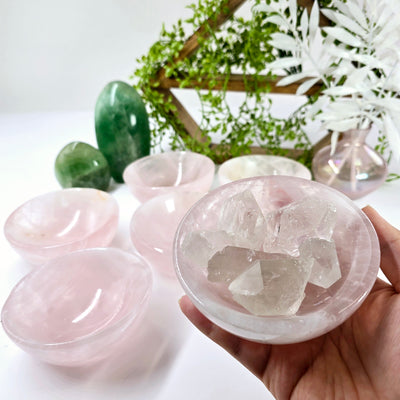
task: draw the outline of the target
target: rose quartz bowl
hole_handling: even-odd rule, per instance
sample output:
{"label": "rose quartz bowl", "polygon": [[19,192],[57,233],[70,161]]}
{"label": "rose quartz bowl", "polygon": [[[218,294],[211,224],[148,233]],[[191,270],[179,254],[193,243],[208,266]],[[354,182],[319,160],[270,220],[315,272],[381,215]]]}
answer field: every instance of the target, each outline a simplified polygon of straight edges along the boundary
{"label": "rose quartz bowl", "polygon": [[137,330],[141,319],[145,313],[152,287],[152,277],[150,267],[142,257],[113,248],[79,250],[52,260],[25,276],[13,289],[2,310],[1,319],[5,332],[18,346],[35,357],[47,363],[66,366],[82,366],[94,363],[110,355],[117,343],[122,340],[127,332],[131,335]]}
{"label": "rose quartz bowl", "polygon": [[93,247],[104,247],[109,245],[114,237],[117,229],[119,210],[116,200],[110,195],[102,191],[86,188],[72,188],[51,192],[34,198],[20,206],[10,215],[5,224],[4,229],[5,236],[14,249],[29,262],[36,265],[44,263],[50,259],[76,250]]}
{"label": "rose quartz bowl", "polygon": [[179,224],[183,217],[192,205],[201,198],[204,194],[191,192],[174,192],[151,199],[139,206],[132,217],[130,225],[130,234],[132,243],[140,254],[164,277],[175,278],[172,253],[174,236]]}
{"label": "rose quartz bowl", "polygon": [[284,157],[269,155],[246,155],[244,156],[236,157],[226,161],[218,168],[218,180],[220,185],[226,184],[236,180],[259,176],[280,175],[297,177],[311,180],[312,176],[310,170],[302,164],[294,160]]}
{"label": "rose quartz bowl", "polygon": [[[380,259],[380,251],[376,232],[367,217],[349,198],[337,191],[319,183],[298,178],[281,176],[269,176],[252,178],[236,181],[218,188],[203,197],[184,217],[177,231],[174,246],[174,260],[177,276],[185,291],[196,307],[212,321],[227,331],[250,340],[266,343],[280,344],[300,342],[319,336],[338,326],[357,310],[370,291],[377,277]],[[306,196],[316,196],[325,199],[336,206],[337,218],[333,236],[336,245],[342,278],[327,289],[308,284],[305,291],[306,296],[296,314],[292,316],[270,317],[252,315],[233,300],[231,294],[224,285],[208,281],[206,267],[198,267],[192,260],[187,258],[182,250],[182,244],[185,238],[190,232],[198,230],[218,230],[217,223],[221,208],[228,198],[247,189],[251,190],[264,214],[301,199]]]}
{"label": "rose quartz bowl", "polygon": [[127,166],[123,174],[123,179],[133,194],[140,202],[144,202],[150,198],[171,192],[182,191],[206,193],[210,188],[214,179],[215,166],[212,160],[204,155],[192,152],[180,152],[168,152],[152,155],[139,159]]}

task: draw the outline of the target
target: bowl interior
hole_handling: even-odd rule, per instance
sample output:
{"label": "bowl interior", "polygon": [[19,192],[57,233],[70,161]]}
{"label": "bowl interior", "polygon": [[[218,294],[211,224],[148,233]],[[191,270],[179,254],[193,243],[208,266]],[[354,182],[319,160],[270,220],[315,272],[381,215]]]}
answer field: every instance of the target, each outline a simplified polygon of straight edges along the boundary
{"label": "bowl interior", "polygon": [[[325,331],[344,320],[349,314],[355,310],[371,288],[376,278],[379,265],[379,246],[375,232],[369,220],[349,199],[338,192],[318,183],[298,178],[273,176],[247,179],[230,183],[211,192],[198,202],[184,218],[177,232],[175,244],[175,264],[178,276],[185,290],[200,309],[213,320],[226,328],[237,333],[255,340],[267,341],[268,334],[275,335],[279,331],[283,335],[287,334],[287,329],[302,326],[315,333]],[[251,191],[265,215],[272,211],[308,196],[320,197],[334,204],[337,210],[336,225],[332,236],[336,246],[342,277],[337,282],[327,289],[310,284],[306,286],[305,297],[296,315],[286,317],[264,317],[252,315],[233,300],[231,294],[225,284],[209,282],[206,267],[197,265],[185,255],[182,246],[186,236],[192,231],[201,230],[213,231],[218,229],[217,223],[221,209],[228,198],[247,189]]]}
{"label": "bowl interior", "polygon": [[140,257],[110,248],[108,249],[91,249],[74,252],[51,261],[23,278],[12,291],[2,310],[2,323],[7,333],[17,342],[34,346],[75,342],[94,335],[116,325],[128,317],[132,317],[143,312],[143,307],[151,289],[151,273],[147,264]]}
{"label": "bowl interior", "polygon": [[136,161],[126,168],[124,175],[124,179],[126,183],[135,184],[152,187],[174,187],[184,185],[200,179],[204,174],[208,173],[209,169],[214,167],[213,162],[207,157],[198,153],[188,152],[167,152],[154,155],[148,156]]}
{"label": "bowl interior", "polygon": [[279,175],[292,176],[307,179],[311,179],[311,173],[307,167],[300,163],[289,158],[269,155],[247,155],[233,158],[223,163],[220,167],[218,173],[219,179],[222,185],[223,184],[237,180],[258,176]]}
{"label": "bowl interior", "polygon": [[78,189],[65,189],[45,194],[28,201],[13,212],[8,219],[5,226],[5,231],[7,239],[16,244],[22,244],[26,246],[53,246],[80,240],[105,225],[110,218],[118,213],[118,206],[114,198],[107,193],[94,189]]}

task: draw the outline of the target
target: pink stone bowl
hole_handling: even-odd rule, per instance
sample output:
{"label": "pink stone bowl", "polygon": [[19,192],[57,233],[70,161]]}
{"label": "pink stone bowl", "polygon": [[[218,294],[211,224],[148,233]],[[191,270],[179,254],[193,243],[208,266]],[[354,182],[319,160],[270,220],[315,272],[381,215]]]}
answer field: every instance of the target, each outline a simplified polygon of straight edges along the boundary
{"label": "pink stone bowl", "polygon": [[214,179],[215,165],[211,159],[201,154],[187,151],[185,152],[173,151],[148,156],[135,161],[127,166],[123,174],[123,178],[132,193],[140,202],[144,202],[153,197],[169,193],[170,192],[182,191],[206,193],[210,188]]}
{"label": "pink stone bowl", "polygon": [[269,155],[260,155],[247,155],[233,158],[224,162],[219,168],[217,173],[218,179],[220,185],[226,184],[236,180],[259,176],[280,175],[297,177],[311,180],[312,176],[310,170],[302,164],[294,160],[284,157]]}
{"label": "pink stone bowl", "polygon": [[191,206],[204,195],[200,193],[188,192],[174,192],[151,199],[139,206],[133,215],[130,224],[130,234],[131,240],[136,249],[151,265],[158,272],[165,277],[172,278],[176,277],[173,265],[173,256],[172,258],[174,236],[180,222]]}
{"label": "pink stone bowl", "polygon": [[[212,321],[224,329],[243,338],[258,342],[278,344],[301,342],[321,335],[338,326],[357,310],[369,293],[376,279],[379,268],[380,256],[379,244],[375,230],[367,217],[349,198],[337,191],[319,183],[299,178],[280,176],[269,176],[239,180],[220,187],[212,191],[195,204],[183,219],[177,231],[174,244],[174,263],[178,278],[185,291],[196,307]],[[225,285],[208,281],[206,267],[200,267],[185,255],[181,245],[190,232],[200,230],[218,230],[217,223],[221,208],[228,198],[247,189],[252,191],[264,214],[299,200],[307,196],[317,196],[331,202],[337,209],[337,220],[333,235],[336,245],[342,278],[327,289],[308,284],[305,291],[306,296],[296,314],[292,316],[270,317],[252,315],[233,300]]]}
{"label": "pink stone bowl", "polygon": [[114,348],[127,334],[134,335],[147,308],[152,286],[152,275],[149,265],[142,257],[113,248],[99,248],[76,251],[52,260],[25,276],[14,288],[3,306],[1,317],[3,327],[8,336],[23,350],[42,361],[52,364],[66,366],[83,366],[95,363],[111,354]]}
{"label": "pink stone bowl", "polygon": [[29,262],[35,265],[39,265],[53,258],[76,250],[93,247],[105,247],[109,245],[114,237],[118,226],[119,209],[116,200],[110,195],[102,191],[86,188],[72,188],[51,192],[32,199],[22,205],[13,212],[6,221],[4,228],[5,237],[16,251]]}

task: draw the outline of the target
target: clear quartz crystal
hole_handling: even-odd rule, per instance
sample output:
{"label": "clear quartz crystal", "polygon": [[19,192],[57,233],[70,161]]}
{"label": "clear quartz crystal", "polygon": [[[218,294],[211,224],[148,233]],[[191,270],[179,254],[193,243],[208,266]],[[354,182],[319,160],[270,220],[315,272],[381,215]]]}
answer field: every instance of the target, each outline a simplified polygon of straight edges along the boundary
{"label": "clear quartz crystal", "polygon": [[246,248],[232,246],[228,246],[214,254],[208,262],[208,280],[212,282],[224,282],[228,284],[231,282],[241,274],[250,268],[257,260],[266,259],[272,259],[289,258],[291,257],[281,254],[267,253]]}
{"label": "clear quartz crystal", "polygon": [[227,246],[234,243],[234,236],[224,231],[192,231],[185,239],[182,245],[183,252],[188,259],[191,259],[194,264],[200,267],[207,267],[208,262],[212,258],[214,254],[218,252]]}
{"label": "clear quartz crystal", "polygon": [[[294,315],[298,310],[304,298],[304,291],[311,273],[313,260],[304,258],[293,258],[283,257],[279,259],[263,260],[258,261],[253,267],[247,270],[233,280],[229,287],[235,301],[253,314],[261,316],[285,316]],[[263,288],[254,295],[250,294],[244,294],[246,290],[250,293],[256,291],[260,282],[256,282],[257,273],[251,269],[256,269],[258,264],[260,268],[262,280]]]}
{"label": "clear quartz crystal", "polygon": [[301,257],[313,259],[313,265],[310,277],[309,282],[324,288],[328,288],[341,278],[341,272],[337,255],[335,242],[317,238],[309,238],[303,242],[299,249]]}
{"label": "clear quartz crystal", "polygon": [[267,229],[266,221],[262,212],[250,189],[229,198],[222,209],[219,224],[220,229],[235,234],[235,243],[236,245],[258,250],[262,248]]}
{"label": "clear quartz crystal", "polygon": [[316,237],[321,239],[330,240],[336,223],[336,208],[328,202],[318,198],[309,196],[297,202],[292,203],[269,214],[266,217],[268,228],[271,233],[265,240],[264,245],[264,250],[271,252],[284,252],[294,256],[299,256],[299,247],[303,241],[311,237]]}
{"label": "clear quartz crystal", "polygon": [[260,261],[256,261],[251,267],[237,277],[229,286],[229,290],[233,293],[240,295],[256,295],[262,291],[264,287],[262,274],[261,269]]}

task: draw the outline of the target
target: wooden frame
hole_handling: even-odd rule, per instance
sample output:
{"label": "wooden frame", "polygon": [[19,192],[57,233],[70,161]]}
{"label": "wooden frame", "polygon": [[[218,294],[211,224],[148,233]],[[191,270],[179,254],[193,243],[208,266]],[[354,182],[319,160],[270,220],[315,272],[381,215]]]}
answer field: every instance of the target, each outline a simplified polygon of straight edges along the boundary
{"label": "wooden frame", "polygon": [[[172,102],[176,107],[178,117],[182,123],[187,134],[198,141],[204,142],[205,140],[200,128],[182,104],[172,92],[171,89],[180,87],[178,79],[173,79],[166,77],[165,70],[165,65],[157,73],[154,89],[167,98],[172,98]],[[205,27],[203,24],[196,32],[191,35],[174,61],[178,62],[190,56],[196,52],[200,46],[198,38],[205,36]],[[227,7],[230,12],[222,12],[215,18],[206,22],[211,26],[215,29],[219,29],[247,0],[228,0]],[[250,82],[252,77],[248,75],[232,74],[229,79],[226,87],[228,91],[245,91],[245,81]],[[270,93],[294,94],[302,81],[286,86],[277,86],[277,80],[272,80],[267,83],[270,88]],[[202,80],[202,83],[194,81],[185,87],[185,89],[202,88],[208,88],[207,81]],[[328,144],[330,135],[329,134],[313,145],[313,152]],[[213,91],[222,89],[222,84],[226,85],[224,76],[216,77],[217,81],[217,85],[212,87]],[[299,5],[306,8],[310,11],[314,0],[298,0]],[[304,151],[296,149],[287,149],[289,157],[296,158]],[[251,152],[255,154],[265,154],[268,150],[258,147],[252,147]],[[319,86],[315,86],[306,93],[311,95],[317,92]],[[327,21],[321,18],[321,24],[325,25]],[[212,147],[218,147],[218,144],[212,144]],[[219,85],[218,81],[222,82]]]}

